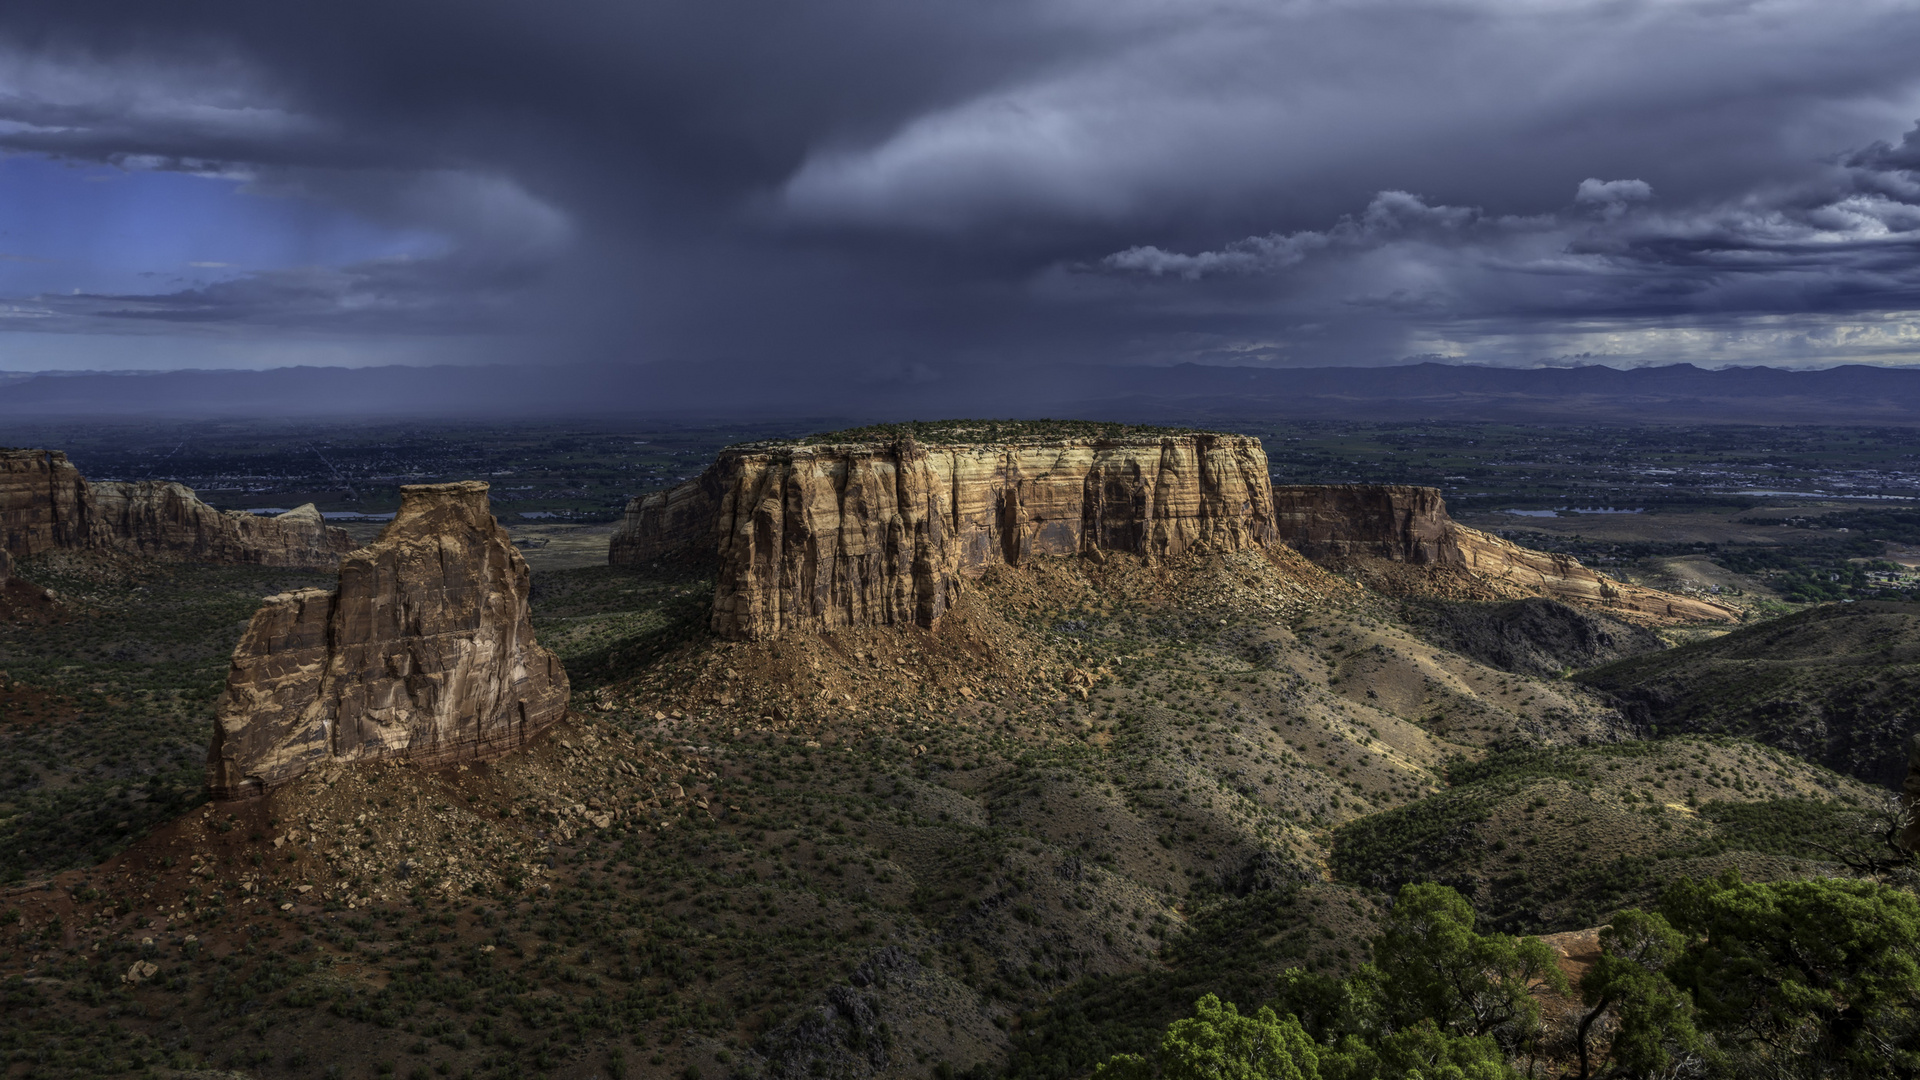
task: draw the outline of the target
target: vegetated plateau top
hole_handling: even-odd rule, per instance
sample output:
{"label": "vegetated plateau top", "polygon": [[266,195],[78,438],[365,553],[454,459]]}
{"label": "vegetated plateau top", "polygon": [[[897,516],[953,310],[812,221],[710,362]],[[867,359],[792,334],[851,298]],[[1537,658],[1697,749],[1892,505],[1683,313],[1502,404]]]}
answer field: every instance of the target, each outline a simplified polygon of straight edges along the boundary
{"label": "vegetated plateau top", "polygon": [[910,439],[922,445],[937,446],[990,444],[1035,444],[1077,440],[1117,441],[1193,435],[1233,435],[1201,429],[1101,421],[1065,420],[1004,420],[954,419],[948,420],[886,423],[806,435],[791,439],[751,441],[733,445],[727,449],[771,449],[838,444],[893,443]]}

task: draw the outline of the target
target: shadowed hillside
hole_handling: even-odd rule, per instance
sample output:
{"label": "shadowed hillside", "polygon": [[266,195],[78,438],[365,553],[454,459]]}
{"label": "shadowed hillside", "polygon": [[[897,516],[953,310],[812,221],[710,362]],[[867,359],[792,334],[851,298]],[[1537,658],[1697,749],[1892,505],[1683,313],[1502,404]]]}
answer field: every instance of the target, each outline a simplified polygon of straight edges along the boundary
{"label": "shadowed hillside", "polygon": [[1920,688],[1920,604],[1875,601],[1820,606],[1669,651],[1627,659],[1579,676],[1579,682],[1610,694],[1640,730],[1662,734],[1699,733],[1745,735],[1870,783],[1898,787],[1906,772],[1906,738],[1920,726],[1915,694]]}

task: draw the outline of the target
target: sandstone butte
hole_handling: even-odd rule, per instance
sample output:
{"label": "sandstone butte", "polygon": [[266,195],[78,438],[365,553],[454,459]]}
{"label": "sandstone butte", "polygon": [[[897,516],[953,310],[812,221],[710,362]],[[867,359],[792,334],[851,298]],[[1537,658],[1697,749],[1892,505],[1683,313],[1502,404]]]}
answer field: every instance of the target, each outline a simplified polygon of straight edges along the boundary
{"label": "sandstone butte", "polygon": [[559,659],[536,643],[530,622],[528,565],[489,512],[487,483],[403,486],[401,509],[376,541],[343,557],[336,590],[309,589],[267,598],[235,650],[208,754],[207,786],[215,799],[257,795],[322,763],[402,758],[424,766],[487,757],[513,750],[564,715],[570,689]]}
{"label": "sandstone butte", "polygon": [[997,564],[1017,565],[1034,556],[1118,551],[1160,557],[1196,550],[1230,551],[1270,541],[1272,517],[1264,452],[1255,438],[1200,434],[1115,440],[1076,439],[994,445],[923,446],[909,440],[878,444],[746,446],[726,449],[703,475],[673,490],[636,499],[609,547],[613,565],[639,565],[690,544],[716,546],[720,561],[712,624],[724,636],[756,638],[792,629],[823,631],[858,625],[913,624],[930,627],[945,612],[961,578]]}
{"label": "sandstone butte", "polygon": [[1154,559],[1195,551],[1227,552],[1284,542],[1325,563],[1381,561],[1467,572],[1505,594],[1553,596],[1665,621],[1730,620],[1725,608],[1607,579],[1568,557],[1535,552],[1452,522],[1435,488],[1373,485],[1271,487],[1265,453],[1256,438],[1225,434],[1185,434],[1108,440],[1088,439],[926,447],[907,440],[874,444],[752,445],[727,449],[702,475],[675,488],[634,499],[608,548],[611,565],[638,565],[691,550],[716,552],[719,561],[711,628],[726,637],[762,638],[790,630],[825,631],[857,625],[934,625],[967,579],[993,565],[1018,565],[1036,555],[1128,553]]}
{"label": "sandstone butte", "polygon": [[116,551],[146,557],[276,567],[332,568],[353,544],[345,531],[329,527],[311,504],[274,517],[218,511],[200,501],[191,489],[171,482],[88,482],[61,452],[42,450],[0,450],[0,549],[21,560],[54,549],[86,549]]}

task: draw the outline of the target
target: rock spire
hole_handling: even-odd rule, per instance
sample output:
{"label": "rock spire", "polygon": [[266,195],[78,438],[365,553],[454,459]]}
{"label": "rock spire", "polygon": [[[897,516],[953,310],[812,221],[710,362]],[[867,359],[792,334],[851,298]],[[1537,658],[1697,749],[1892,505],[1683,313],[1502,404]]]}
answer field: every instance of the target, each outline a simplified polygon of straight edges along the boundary
{"label": "rock spire", "polygon": [[534,641],[528,605],[529,569],[490,513],[485,482],[403,486],[401,509],[375,542],[343,557],[336,590],[309,589],[267,598],[236,649],[208,755],[208,791],[218,799],[258,794],[321,763],[400,758],[430,765],[511,751],[564,714],[570,689],[560,661]]}

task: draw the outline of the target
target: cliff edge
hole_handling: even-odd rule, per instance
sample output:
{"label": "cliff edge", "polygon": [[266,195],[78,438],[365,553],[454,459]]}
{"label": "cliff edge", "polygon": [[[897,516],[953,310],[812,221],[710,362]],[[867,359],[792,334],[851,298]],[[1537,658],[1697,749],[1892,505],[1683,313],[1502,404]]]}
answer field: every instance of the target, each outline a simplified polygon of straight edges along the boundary
{"label": "cliff edge", "polygon": [[908,439],[880,443],[736,447],[724,451],[703,475],[672,490],[634,499],[608,553],[612,565],[636,565],[692,547],[716,551],[719,563],[712,629],[725,636],[756,639],[791,629],[822,631],[860,625],[935,624],[964,579],[995,565],[1018,565],[1036,555],[1131,553],[1153,558],[1197,550],[1231,551],[1270,543],[1273,517],[1265,453],[1254,437],[1202,433],[1145,437],[925,446]]}
{"label": "cliff edge", "polygon": [[609,563],[632,566],[691,552],[718,557],[711,627],[722,636],[753,639],[796,629],[819,632],[863,625],[935,625],[966,578],[995,565],[1018,566],[1036,555],[1127,553],[1154,559],[1194,551],[1228,552],[1286,542],[1321,565],[1359,570],[1389,592],[1436,592],[1483,600],[1544,596],[1591,605],[1645,622],[1733,621],[1731,609],[1606,578],[1566,556],[1533,551],[1453,522],[1438,489],[1403,485],[1271,486],[1264,449],[1252,436],[1196,433],[924,446],[910,438],[868,443],[750,445],[726,449],[701,476],[670,490],[634,499],[609,547]]}
{"label": "cliff edge", "polygon": [[87,482],[62,452],[30,449],[0,449],[0,546],[17,560],[29,559],[47,550],[85,546],[86,540]]}
{"label": "cliff edge", "polygon": [[168,558],[228,564],[331,569],[353,545],[345,530],[329,527],[311,504],[271,518],[239,512],[221,512],[206,505],[187,486],[168,482],[88,482],[58,450],[0,450],[0,547],[21,560],[55,548],[118,551],[150,558]]}
{"label": "cliff edge", "polygon": [[324,762],[403,758],[430,765],[512,751],[564,714],[570,690],[559,660],[535,642],[530,620],[528,566],[490,513],[485,482],[403,486],[401,509],[375,542],[344,557],[336,590],[309,589],[268,598],[236,648],[208,754],[207,786],[215,799],[258,794]]}
{"label": "cliff edge", "polygon": [[[1740,614],[1729,607],[1612,579],[1585,566],[1570,556],[1536,551],[1452,521],[1438,488],[1403,485],[1292,485],[1273,488],[1277,535],[1317,562],[1337,568],[1357,568],[1389,591],[1416,591],[1452,570],[1487,600],[1542,596],[1603,609],[1642,622],[1737,622]],[[1407,572],[1409,568],[1426,568],[1430,573]]]}

